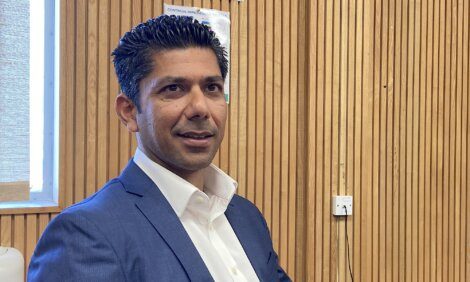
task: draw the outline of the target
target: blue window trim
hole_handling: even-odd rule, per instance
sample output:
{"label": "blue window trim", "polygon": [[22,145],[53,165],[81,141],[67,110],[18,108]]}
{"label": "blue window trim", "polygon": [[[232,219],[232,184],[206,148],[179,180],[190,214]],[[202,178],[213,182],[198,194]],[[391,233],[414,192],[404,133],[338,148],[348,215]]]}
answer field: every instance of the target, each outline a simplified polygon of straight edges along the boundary
{"label": "blue window trim", "polygon": [[44,139],[43,182],[43,186],[40,192],[30,192],[30,201],[49,201],[58,202],[58,140],[59,130],[58,125],[59,99],[59,66],[59,37],[60,31],[58,23],[59,15],[60,11],[59,6],[59,1],[53,0],[47,0],[45,1],[44,52]]}

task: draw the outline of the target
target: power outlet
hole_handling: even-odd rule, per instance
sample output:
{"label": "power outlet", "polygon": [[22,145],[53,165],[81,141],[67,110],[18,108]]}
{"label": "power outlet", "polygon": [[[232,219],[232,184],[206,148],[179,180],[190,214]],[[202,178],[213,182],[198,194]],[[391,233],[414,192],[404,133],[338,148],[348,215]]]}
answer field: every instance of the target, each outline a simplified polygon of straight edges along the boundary
{"label": "power outlet", "polygon": [[352,215],[353,205],[353,197],[351,196],[333,196],[332,199],[332,211],[333,215],[338,216],[343,216]]}

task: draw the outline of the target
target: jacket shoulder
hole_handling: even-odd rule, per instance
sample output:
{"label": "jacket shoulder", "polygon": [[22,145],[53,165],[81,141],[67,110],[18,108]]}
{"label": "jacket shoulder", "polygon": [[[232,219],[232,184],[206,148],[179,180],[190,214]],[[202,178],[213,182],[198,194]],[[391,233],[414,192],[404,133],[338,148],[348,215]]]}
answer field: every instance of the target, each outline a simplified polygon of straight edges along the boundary
{"label": "jacket shoulder", "polygon": [[115,178],[106,183],[105,185],[92,195],[83,200],[68,207],[63,210],[62,213],[74,213],[101,212],[104,210],[108,210],[114,206],[118,202],[122,200],[126,193],[122,183],[118,178]]}

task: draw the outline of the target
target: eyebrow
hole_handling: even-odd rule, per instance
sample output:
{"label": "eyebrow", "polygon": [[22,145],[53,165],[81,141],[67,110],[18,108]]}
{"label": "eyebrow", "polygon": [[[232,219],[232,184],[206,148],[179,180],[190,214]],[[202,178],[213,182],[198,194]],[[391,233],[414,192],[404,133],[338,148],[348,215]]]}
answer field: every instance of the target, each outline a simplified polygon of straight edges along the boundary
{"label": "eyebrow", "polygon": [[[174,83],[184,83],[188,80],[187,79],[183,77],[167,76],[154,80],[152,80],[151,83],[150,87],[153,91],[154,90],[160,86],[162,85]],[[211,76],[205,77],[202,79],[203,82],[208,83],[214,82],[223,83],[224,79],[220,76],[216,75],[215,76]]]}
{"label": "eyebrow", "polygon": [[207,77],[203,80],[206,82],[222,82],[223,84],[224,80],[222,77],[222,76],[211,76]]}
{"label": "eyebrow", "polygon": [[152,88],[156,87],[157,86],[162,84],[173,83],[182,83],[186,81],[187,80],[182,77],[179,77],[168,76],[158,79],[152,81]]}

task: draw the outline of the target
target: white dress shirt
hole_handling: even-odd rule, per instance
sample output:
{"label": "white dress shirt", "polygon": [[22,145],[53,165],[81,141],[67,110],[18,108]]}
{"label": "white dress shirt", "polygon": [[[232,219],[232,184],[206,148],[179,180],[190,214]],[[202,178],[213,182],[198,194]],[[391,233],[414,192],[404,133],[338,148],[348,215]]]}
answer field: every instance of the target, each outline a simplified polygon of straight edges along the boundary
{"label": "white dress shirt", "polygon": [[134,158],[134,162],[148,175],[161,191],[174,210],[215,281],[259,281],[257,276],[238,239],[224,213],[239,184],[221,170],[212,164],[204,170],[204,193],[187,181],[148,158],[143,152],[137,149]]}

